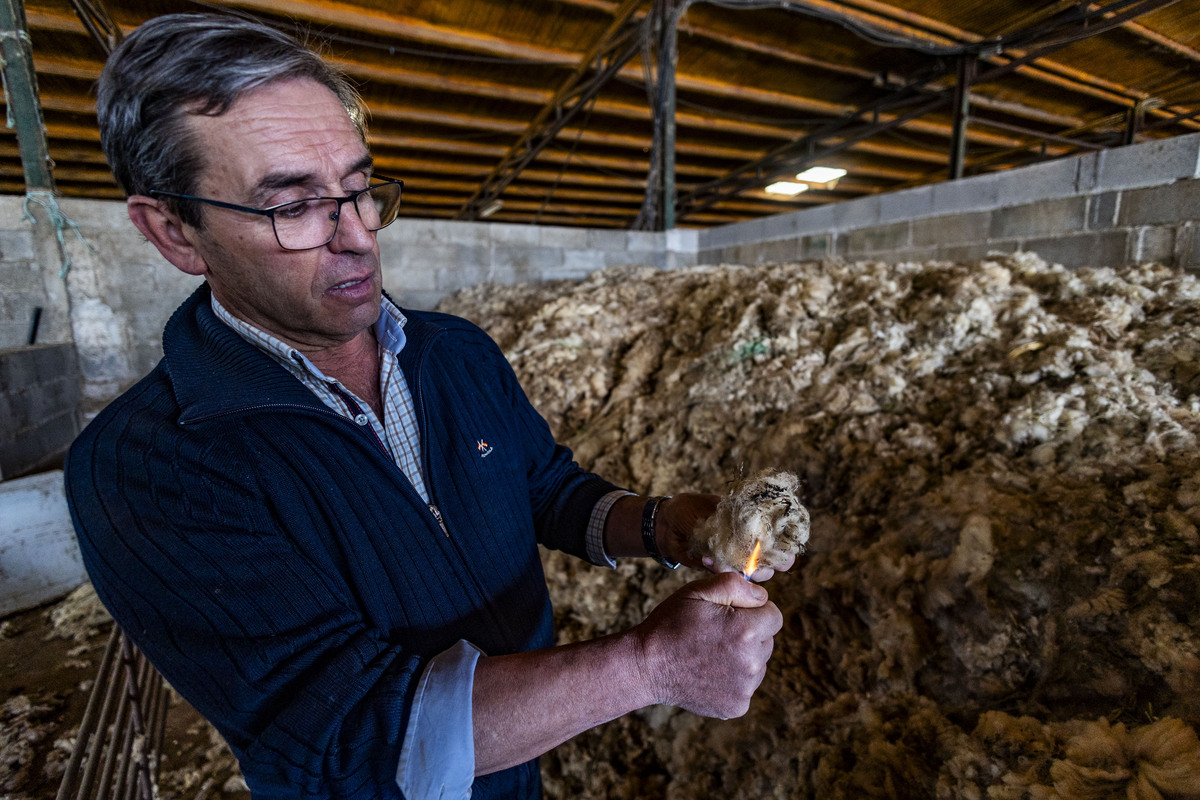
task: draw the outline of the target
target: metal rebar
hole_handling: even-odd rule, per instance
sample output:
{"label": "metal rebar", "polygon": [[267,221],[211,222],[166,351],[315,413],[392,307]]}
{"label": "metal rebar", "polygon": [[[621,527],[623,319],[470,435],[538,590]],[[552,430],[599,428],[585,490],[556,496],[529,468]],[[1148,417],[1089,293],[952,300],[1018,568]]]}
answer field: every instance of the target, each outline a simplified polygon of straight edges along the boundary
{"label": "metal rebar", "polygon": [[147,658],[115,625],[101,661],[73,750],[55,800],[156,800],[157,780],[169,706],[169,687]]}
{"label": "metal rebar", "polygon": [[104,691],[104,698],[100,713],[88,735],[88,759],[76,798],[92,797],[92,791],[102,760],[107,729],[113,714],[117,695],[118,682],[112,679],[116,672],[116,667],[119,662],[119,640],[124,634],[114,625],[114,634],[117,646],[113,647],[111,663],[104,677],[105,684],[96,683],[93,688],[94,692]]}
{"label": "metal rebar", "polygon": [[95,796],[99,800],[106,800],[111,794],[115,771],[117,767],[118,753],[117,743],[120,737],[120,732],[127,726],[129,709],[128,694],[118,689],[123,688],[123,681],[118,679],[113,681],[112,686],[117,689],[118,698],[116,716],[113,722],[105,731],[107,745],[100,776],[100,781]]}
{"label": "metal rebar", "polygon": [[79,768],[89,744],[101,704],[101,687],[105,684],[107,675],[115,658],[120,630],[114,625],[100,662],[100,666],[79,727],[75,745],[73,749],[55,800],[66,800],[77,787],[79,783]]}

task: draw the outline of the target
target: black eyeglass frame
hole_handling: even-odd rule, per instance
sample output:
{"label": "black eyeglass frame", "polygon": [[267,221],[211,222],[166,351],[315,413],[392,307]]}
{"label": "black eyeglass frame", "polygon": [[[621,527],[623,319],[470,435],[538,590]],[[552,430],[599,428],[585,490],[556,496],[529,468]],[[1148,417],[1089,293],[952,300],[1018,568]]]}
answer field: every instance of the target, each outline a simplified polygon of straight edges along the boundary
{"label": "black eyeglass frame", "polygon": [[[357,201],[360,196],[372,190],[392,183],[399,187],[402,199],[404,182],[400,179],[396,179],[381,175],[373,175],[372,179],[382,182],[341,197],[324,196],[303,198],[261,209],[196,196],[153,189],[147,193],[153,197],[169,197],[200,202],[222,208],[269,217],[272,225],[272,230],[277,242],[282,249],[294,252],[301,252],[322,247],[332,241],[336,234],[343,204],[352,201],[358,214]],[[319,244],[303,248],[290,248],[285,246],[279,238],[274,215],[280,209],[297,203],[317,201],[318,200],[331,200],[337,202],[337,208],[331,218],[335,223],[329,238]],[[381,230],[394,222],[394,217],[391,221],[377,228],[367,228],[373,232]],[[401,202],[397,201],[397,211]]]}

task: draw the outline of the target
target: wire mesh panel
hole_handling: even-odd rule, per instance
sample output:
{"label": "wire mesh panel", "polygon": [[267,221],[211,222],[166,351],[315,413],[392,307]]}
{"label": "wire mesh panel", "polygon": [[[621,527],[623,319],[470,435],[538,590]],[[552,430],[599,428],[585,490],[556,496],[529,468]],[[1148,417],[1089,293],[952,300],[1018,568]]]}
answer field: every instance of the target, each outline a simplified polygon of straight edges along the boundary
{"label": "wire mesh panel", "polygon": [[162,746],[168,702],[167,687],[161,676],[121,631],[119,626],[114,625],[91,692],[77,738],[57,795],[57,800],[155,800],[159,758]]}

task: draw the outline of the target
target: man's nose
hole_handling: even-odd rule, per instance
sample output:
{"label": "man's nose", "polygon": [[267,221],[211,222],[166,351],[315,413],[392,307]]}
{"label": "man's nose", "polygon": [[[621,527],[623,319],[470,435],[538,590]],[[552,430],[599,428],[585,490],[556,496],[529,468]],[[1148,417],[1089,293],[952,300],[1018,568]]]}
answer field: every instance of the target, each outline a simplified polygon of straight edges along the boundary
{"label": "man's nose", "polygon": [[369,230],[359,214],[357,208],[357,204],[350,199],[341,204],[332,216],[335,222],[335,228],[334,235],[328,245],[335,250],[351,250],[368,249],[374,245],[375,239],[375,233]]}

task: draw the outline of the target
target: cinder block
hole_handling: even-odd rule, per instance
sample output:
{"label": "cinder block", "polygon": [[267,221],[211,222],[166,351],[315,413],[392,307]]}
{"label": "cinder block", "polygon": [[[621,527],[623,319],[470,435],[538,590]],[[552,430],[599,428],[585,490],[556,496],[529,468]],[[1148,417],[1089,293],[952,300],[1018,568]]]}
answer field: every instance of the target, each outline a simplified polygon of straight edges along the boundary
{"label": "cinder block", "polygon": [[1200,180],[1185,180],[1167,185],[1126,191],[1122,195],[1118,217],[1119,224],[1129,226],[1151,225],[1200,219]]}
{"label": "cinder block", "polygon": [[826,258],[833,254],[833,234],[826,233],[805,236],[801,238],[797,256],[799,260],[814,260]]}
{"label": "cinder block", "polygon": [[62,413],[45,421],[38,426],[36,439],[41,455],[37,463],[41,465],[59,461],[79,432],[78,422],[73,408],[71,411]]}
{"label": "cinder block", "polygon": [[[996,247],[985,242],[982,241],[968,244],[942,245],[934,247],[934,258],[941,260],[966,263],[979,261],[987,258],[989,254],[995,251]],[[1015,242],[1004,252],[1015,252],[1018,248]]]}
{"label": "cinder block", "polygon": [[668,270],[678,270],[695,266],[699,263],[695,250],[680,252],[669,250],[665,254],[665,259],[664,268]]}
{"label": "cinder block", "polygon": [[753,244],[742,244],[729,248],[725,249],[726,255],[726,259],[729,263],[751,265],[758,263],[759,247],[757,243]]}
{"label": "cinder block", "polygon": [[1173,265],[1175,260],[1176,242],[1176,229],[1172,226],[1144,227],[1135,231],[1131,237],[1133,248],[1131,259],[1134,263],[1142,263],[1155,262],[1167,265]]}
{"label": "cinder block", "polygon": [[537,246],[540,240],[540,230],[538,226],[507,223],[491,223],[488,230],[489,240],[494,245],[514,245]]}
{"label": "cinder block", "polygon": [[555,248],[535,248],[516,246],[493,246],[492,251],[492,270],[494,274],[511,273],[519,280],[535,279],[543,270],[558,268],[563,265],[563,251]]}
{"label": "cinder block", "polygon": [[1059,199],[1045,200],[1024,205],[997,209],[992,214],[992,221],[989,238],[1000,239],[1068,235],[1085,230],[1086,223],[1087,201],[1085,197],[1070,197]]}
{"label": "cinder block", "polygon": [[931,260],[936,257],[936,247],[931,246],[920,248],[909,248],[885,253],[881,253],[877,256],[891,263],[920,262]]}
{"label": "cinder block", "polygon": [[29,262],[35,260],[34,249],[33,231],[29,228],[0,228],[0,261]]}
{"label": "cinder block", "polygon": [[425,245],[474,245],[487,246],[491,240],[491,225],[486,223],[448,220],[408,218],[404,217],[378,234],[381,247],[387,243]]}
{"label": "cinder block", "polygon": [[892,252],[907,248],[911,245],[911,222],[896,222],[888,224],[848,231],[845,236],[846,246],[845,254]]}
{"label": "cinder block", "polygon": [[757,263],[773,263],[793,261],[798,260],[801,244],[798,239],[779,239],[772,241],[761,243],[756,254]]}
{"label": "cinder block", "polygon": [[1088,194],[1100,191],[1100,172],[1103,154],[1107,151],[1100,150],[1074,157],[1076,164],[1076,173],[1075,194]]}
{"label": "cinder block", "polygon": [[594,249],[612,251],[624,250],[628,248],[628,239],[627,232],[623,230],[601,229],[589,229],[587,233],[587,246]]}
{"label": "cinder block", "polygon": [[604,252],[596,250],[568,250],[563,251],[562,270],[572,274],[580,272],[588,274],[607,265]]}
{"label": "cinder block", "polygon": [[36,368],[31,352],[33,348],[22,346],[17,348],[0,351],[0,387],[26,387],[36,382]]}
{"label": "cinder block", "polygon": [[612,267],[634,265],[654,266],[654,252],[642,250],[622,250],[618,251],[606,251],[601,254],[604,258],[606,267]]}
{"label": "cinder block", "polygon": [[32,348],[32,354],[37,382],[44,386],[51,384],[74,371],[75,359],[75,353],[74,346],[70,344],[53,344],[49,345],[39,345]]}
{"label": "cinder block", "polygon": [[661,232],[649,231],[627,231],[628,245],[629,250],[642,251],[657,251],[663,249],[664,245],[664,234]]}
{"label": "cinder block", "polygon": [[991,212],[984,211],[959,214],[945,215],[912,221],[912,243],[913,247],[937,246],[962,243],[983,242],[988,238],[991,224]]}
{"label": "cinder block", "polygon": [[435,246],[419,245],[410,245],[400,249],[396,252],[385,254],[382,260],[384,285],[390,289],[417,290],[437,288],[437,271],[458,262],[458,253],[456,248],[450,245]]}
{"label": "cinder block", "polygon": [[587,245],[587,228],[553,227],[540,227],[539,244],[544,247],[553,247],[565,249],[584,249]]}
{"label": "cinder block", "polygon": [[436,269],[435,290],[447,293],[453,292],[465,287],[472,286],[489,281],[492,270],[489,266],[457,265]]}
{"label": "cinder block", "polygon": [[1138,188],[1170,183],[1182,179],[1200,178],[1200,135],[1195,133],[1105,150],[1100,155],[1099,178],[1098,188],[1105,190],[1116,190]]}
{"label": "cinder block", "polygon": [[1195,272],[1200,273],[1200,240],[1200,226],[1189,223],[1177,227],[1174,260],[1175,266],[1189,272]]}
{"label": "cinder block", "polygon": [[0,263],[0,276],[3,280],[4,293],[24,294],[32,298],[40,298],[44,296],[44,289],[42,273],[35,263],[23,261]]}
{"label": "cinder block", "polygon": [[718,249],[735,243],[738,237],[738,224],[728,224],[702,230],[700,234],[699,247],[703,249]]}
{"label": "cinder block", "polygon": [[785,213],[772,215],[762,218],[762,240],[768,241],[795,237],[797,218],[792,214]]}
{"label": "cinder block", "polygon": [[931,214],[942,215],[984,210],[995,208],[999,203],[999,173],[993,173],[934,184],[931,188],[932,198]]}
{"label": "cinder block", "polygon": [[421,310],[431,310],[436,308],[438,303],[445,297],[452,293],[442,290],[420,290],[416,291],[404,291],[395,296],[397,302],[400,307]]}
{"label": "cinder block", "polygon": [[1029,240],[1023,243],[1022,250],[1036,253],[1047,262],[1058,263],[1071,268],[1087,266],[1098,267],[1117,267],[1128,263],[1130,250],[1129,232],[1124,230]]}
{"label": "cinder block", "polygon": [[703,231],[696,229],[676,228],[665,232],[665,250],[679,254],[689,253],[693,255],[698,251],[699,243]]}
{"label": "cinder block", "polygon": [[61,466],[61,458],[68,445],[78,431],[76,426],[68,422],[64,424],[56,423],[52,425],[43,424],[25,428],[10,440],[0,441],[0,473],[6,476],[17,477]]}
{"label": "cinder block", "polygon": [[793,224],[795,233],[802,234],[822,233],[834,230],[837,226],[839,203],[829,203],[786,215]]}
{"label": "cinder block", "polygon": [[[0,351],[25,345],[28,339],[28,325],[14,322],[9,319],[0,320]],[[4,380],[2,374],[0,374],[0,380]]]}
{"label": "cinder block", "polygon": [[1105,230],[1111,228],[1117,223],[1118,213],[1121,206],[1122,192],[1113,191],[1094,195],[1088,197],[1088,230]]}
{"label": "cinder block", "polygon": [[561,268],[548,270],[542,274],[542,281],[568,280],[575,281],[585,280],[593,270],[577,268],[570,268],[565,266]]}
{"label": "cinder block", "polygon": [[997,174],[998,187],[997,206],[1004,207],[1028,204],[1048,199],[1066,198],[1078,193],[1080,163],[1078,159],[1068,158],[1038,164]]}
{"label": "cinder block", "polygon": [[30,392],[20,387],[6,387],[0,399],[0,440],[14,440],[20,432],[30,427],[32,423],[32,401]]}
{"label": "cinder block", "polygon": [[731,243],[735,245],[755,244],[761,242],[766,238],[767,222],[767,218],[759,218],[736,224],[736,230],[738,234],[738,238]]}
{"label": "cinder block", "polygon": [[468,245],[487,246],[493,241],[492,226],[485,222],[449,220],[432,220],[432,232],[435,242],[442,243],[453,243],[461,246]]}
{"label": "cinder block", "polygon": [[896,192],[890,192],[879,196],[880,202],[880,223],[886,223],[903,221],[932,216],[934,212],[934,201],[932,187],[928,186],[923,186]]}
{"label": "cinder block", "polygon": [[881,215],[881,199],[877,194],[839,203],[834,208],[835,228],[842,231],[871,226],[879,224]]}

